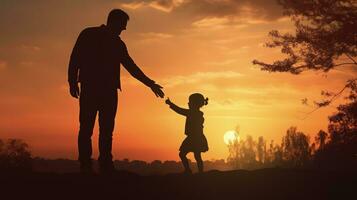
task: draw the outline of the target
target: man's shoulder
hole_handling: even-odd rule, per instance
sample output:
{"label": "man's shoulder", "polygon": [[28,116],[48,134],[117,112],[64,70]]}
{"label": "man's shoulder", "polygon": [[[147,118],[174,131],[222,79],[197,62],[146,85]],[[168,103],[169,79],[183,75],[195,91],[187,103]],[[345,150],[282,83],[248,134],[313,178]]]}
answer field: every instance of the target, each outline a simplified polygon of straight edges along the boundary
{"label": "man's shoulder", "polygon": [[101,32],[101,27],[99,26],[95,26],[97,27],[88,27],[84,29],[81,31],[81,35],[86,35],[96,33]]}

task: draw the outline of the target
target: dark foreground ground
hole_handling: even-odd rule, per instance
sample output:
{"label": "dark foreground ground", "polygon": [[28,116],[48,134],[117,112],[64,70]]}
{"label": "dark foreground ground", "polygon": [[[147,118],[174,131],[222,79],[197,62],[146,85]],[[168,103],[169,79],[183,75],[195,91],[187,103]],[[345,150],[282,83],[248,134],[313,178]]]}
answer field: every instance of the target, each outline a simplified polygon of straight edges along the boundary
{"label": "dark foreground ground", "polygon": [[318,200],[323,199],[357,199],[357,171],[351,172],[332,172],[310,171],[279,169],[262,169],[264,170],[248,171],[241,170],[235,171],[211,171],[200,174],[195,174],[190,176],[179,174],[141,176],[124,171],[118,172],[110,176],[96,175],[83,175],[75,173],[71,174],[38,173],[26,174],[4,174],[0,175],[0,199],[88,199],[139,199],[163,199],[167,200],[182,199],[202,199],[206,200],[213,199],[310,199]]}

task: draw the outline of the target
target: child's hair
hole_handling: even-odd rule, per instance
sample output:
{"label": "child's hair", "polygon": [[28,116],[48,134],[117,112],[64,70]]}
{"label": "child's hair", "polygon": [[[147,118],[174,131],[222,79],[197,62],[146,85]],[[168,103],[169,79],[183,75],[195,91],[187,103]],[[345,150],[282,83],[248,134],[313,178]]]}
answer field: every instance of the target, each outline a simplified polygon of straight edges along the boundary
{"label": "child's hair", "polygon": [[193,93],[195,94],[191,94],[189,97],[189,102],[191,102],[199,107],[203,107],[201,106],[206,105],[208,104],[208,98],[204,98],[204,96],[202,94],[198,93]]}

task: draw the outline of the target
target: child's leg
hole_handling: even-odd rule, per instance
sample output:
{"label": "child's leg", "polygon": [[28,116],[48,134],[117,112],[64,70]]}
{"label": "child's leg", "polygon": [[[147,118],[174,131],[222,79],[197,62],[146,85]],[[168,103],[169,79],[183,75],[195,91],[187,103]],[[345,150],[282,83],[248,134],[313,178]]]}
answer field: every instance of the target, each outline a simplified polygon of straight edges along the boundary
{"label": "child's leg", "polygon": [[201,152],[194,152],[194,156],[198,167],[198,170],[200,173],[203,172],[203,167],[204,169],[203,162],[201,156]]}
{"label": "child's leg", "polygon": [[185,171],[190,171],[188,160],[186,156],[188,152],[182,151],[180,151],[179,155],[181,159],[183,165],[185,169]]}

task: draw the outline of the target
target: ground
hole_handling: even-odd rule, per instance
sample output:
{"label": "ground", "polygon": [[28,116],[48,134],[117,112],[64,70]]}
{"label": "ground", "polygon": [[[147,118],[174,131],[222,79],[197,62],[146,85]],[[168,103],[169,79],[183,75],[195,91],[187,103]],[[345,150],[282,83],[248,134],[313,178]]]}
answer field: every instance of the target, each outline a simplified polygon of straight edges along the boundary
{"label": "ground", "polygon": [[84,175],[76,173],[58,174],[53,173],[1,174],[1,196],[10,197],[5,199],[50,199],[54,198],[59,199],[89,198],[104,199],[163,199],[167,200],[184,199],[220,199],[312,199],[316,200],[321,199],[353,199],[357,188],[357,171],[349,172],[340,172],[308,170],[274,169],[261,169],[263,170],[247,171],[243,170],[231,171],[209,171],[202,174],[187,175],[179,174],[175,174],[142,176],[124,171],[119,171],[112,175],[108,176],[96,174],[94,175]]}

